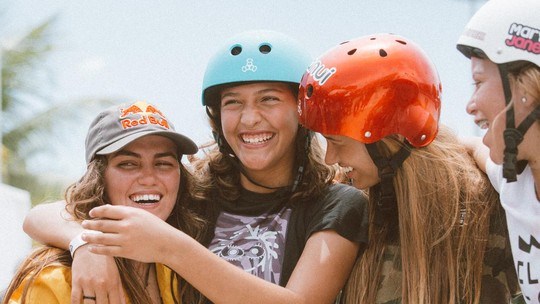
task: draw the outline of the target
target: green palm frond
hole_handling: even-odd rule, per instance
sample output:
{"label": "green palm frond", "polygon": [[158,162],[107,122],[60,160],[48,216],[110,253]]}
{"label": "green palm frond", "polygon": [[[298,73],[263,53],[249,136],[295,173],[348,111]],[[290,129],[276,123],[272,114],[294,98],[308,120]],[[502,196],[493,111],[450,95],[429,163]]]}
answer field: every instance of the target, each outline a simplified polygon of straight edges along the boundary
{"label": "green palm frond", "polygon": [[11,46],[2,48],[2,106],[3,112],[7,113],[9,119],[9,114],[22,114],[28,110],[28,106],[36,107],[36,102],[45,106],[48,102],[46,97],[43,93],[43,82],[50,82],[52,78],[51,74],[46,65],[46,60],[48,56],[53,50],[53,45],[51,41],[52,34],[52,28],[56,17],[51,17],[18,39]]}
{"label": "green palm frond", "polygon": [[[9,46],[0,44],[1,70],[1,114],[0,129],[2,133],[2,181],[16,187],[29,190],[34,203],[39,202],[44,198],[43,193],[55,193],[57,199],[61,197],[61,190],[64,185],[59,185],[48,176],[37,176],[29,173],[27,169],[28,162],[37,155],[52,155],[46,158],[61,164],[61,156],[56,149],[62,146],[65,136],[71,136],[71,131],[82,127],[81,122],[89,121],[100,110],[105,106],[115,103],[120,99],[110,98],[83,98],[61,102],[48,95],[54,86],[52,69],[47,65],[49,57],[55,49],[54,23],[57,17],[53,16],[33,28],[25,34],[16,39],[12,39]],[[6,21],[5,16],[0,12],[2,19],[1,23]],[[88,127],[85,123],[84,130]],[[51,184],[54,189],[50,190]]]}

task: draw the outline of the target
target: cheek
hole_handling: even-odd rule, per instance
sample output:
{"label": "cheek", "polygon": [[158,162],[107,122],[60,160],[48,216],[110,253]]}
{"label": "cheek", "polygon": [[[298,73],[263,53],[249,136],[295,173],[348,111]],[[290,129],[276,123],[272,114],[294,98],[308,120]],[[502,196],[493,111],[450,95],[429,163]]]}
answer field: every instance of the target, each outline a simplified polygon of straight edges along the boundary
{"label": "cheek", "polygon": [[489,147],[490,151],[490,157],[495,163],[500,164],[502,163],[504,155],[504,139],[503,134],[505,126],[505,121],[499,117],[495,119],[491,127],[489,128],[484,137],[484,144]]}
{"label": "cheek", "polygon": [[233,142],[231,140],[234,135],[235,126],[236,126],[234,115],[228,112],[222,112],[221,121],[221,128],[223,132],[223,137],[224,135],[225,139],[229,144]]}

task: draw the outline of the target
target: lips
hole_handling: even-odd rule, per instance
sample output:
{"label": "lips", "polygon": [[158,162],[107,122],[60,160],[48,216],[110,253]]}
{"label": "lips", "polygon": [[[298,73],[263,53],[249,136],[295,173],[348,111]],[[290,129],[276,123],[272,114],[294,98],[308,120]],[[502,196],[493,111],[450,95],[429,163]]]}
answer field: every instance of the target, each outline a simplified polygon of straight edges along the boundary
{"label": "lips", "polygon": [[267,133],[249,134],[241,134],[240,137],[243,142],[247,144],[255,144],[255,145],[259,144],[263,144],[268,141],[272,139],[274,137],[274,133],[266,132]]}
{"label": "lips", "polygon": [[342,171],[349,179],[353,177],[351,177],[351,171],[352,173],[353,169],[352,167],[343,167],[339,166],[342,168]]}
{"label": "lips", "polygon": [[159,202],[161,199],[161,195],[157,194],[137,194],[130,196],[130,199],[136,203],[139,204],[153,204]]}
{"label": "lips", "polygon": [[475,122],[480,129],[488,129],[489,127],[489,122],[487,120],[483,119],[481,120],[476,120]]}

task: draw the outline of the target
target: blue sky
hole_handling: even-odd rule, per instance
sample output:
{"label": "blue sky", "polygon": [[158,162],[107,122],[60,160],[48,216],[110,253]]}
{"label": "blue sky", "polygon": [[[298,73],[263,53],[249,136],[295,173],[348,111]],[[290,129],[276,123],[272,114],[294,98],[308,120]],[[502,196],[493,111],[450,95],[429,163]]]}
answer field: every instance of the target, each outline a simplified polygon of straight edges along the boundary
{"label": "blue sky", "polygon": [[[56,47],[49,64],[54,74],[54,84],[51,93],[55,100],[61,102],[93,96],[144,100],[158,105],[180,131],[188,135],[200,144],[211,140],[211,135],[200,100],[200,94],[205,65],[212,54],[229,37],[245,30],[270,29],[288,34],[306,46],[314,58],[342,41],[374,33],[391,32],[412,39],[424,49],[437,66],[443,85],[442,123],[448,125],[461,135],[478,135],[479,131],[465,111],[465,105],[472,91],[469,61],[456,50],[455,43],[471,15],[484,1],[480,0],[417,0],[411,1],[385,0],[335,1],[319,0],[304,1],[294,0],[260,1],[256,0],[134,1],[119,0],[115,1],[21,0],[8,2],[9,33],[15,35],[56,14],[58,18],[55,30]],[[82,121],[73,130],[72,136],[61,143],[65,147],[55,159],[37,159],[34,168],[75,178],[84,171],[84,139],[89,121]],[[14,37],[4,36],[0,42],[7,43]]]}

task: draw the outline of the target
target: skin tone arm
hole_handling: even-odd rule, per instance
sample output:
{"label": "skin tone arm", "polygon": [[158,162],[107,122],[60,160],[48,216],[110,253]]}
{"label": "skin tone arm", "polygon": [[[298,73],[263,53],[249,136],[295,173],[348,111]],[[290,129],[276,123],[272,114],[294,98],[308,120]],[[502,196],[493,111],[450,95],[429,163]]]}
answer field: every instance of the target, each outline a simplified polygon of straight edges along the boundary
{"label": "skin tone arm", "polygon": [[84,221],[82,226],[88,229],[101,230],[104,234],[85,234],[82,239],[95,244],[88,247],[91,252],[102,254],[120,256],[145,262],[158,262],[169,266],[215,303],[332,303],[348,277],[357,255],[359,245],[348,240],[329,230],[318,232],[310,237],[299,261],[291,276],[286,288],[263,280],[250,274],[220,258],[190,237],[149,213],[135,208],[108,205],[92,209],[90,215],[101,220]]}
{"label": "skin tone arm", "polygon": [[481,137],[462,137],[460,140],[463,145],[465,146],[469,153],[475,160],[479,168],[484,172],[486,172],[486,162],[489,157],[489,148],[483,144]]}
{"label": "skin tone arm", "polygon": [[[71,303],[81,303],[83,294],[96,296],[96,303],[125,303],[122,288],[121,282],[116,265],[113,258],[108,256],[98,255],[90,252],[87,245],[82,245],[75,253],[72,266],[72,288]],[[32,238],[41,243],[60,248],[68,249],[71,240],[84,230],[79,223],[72,220],[71,216],[65,211],[65,202],[61,201],[52,203],[38,205],[30,210],[23,223],[23,230]],[[102,299],[109,299],[109,302],[102,302]],[[47,229],[42,229],[42,227],[47,227]]]}

